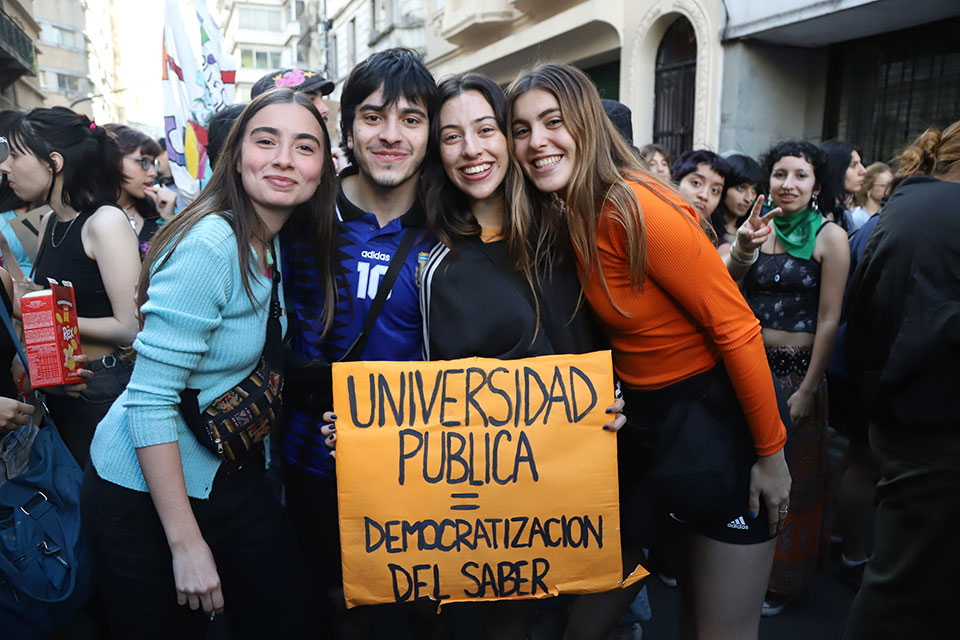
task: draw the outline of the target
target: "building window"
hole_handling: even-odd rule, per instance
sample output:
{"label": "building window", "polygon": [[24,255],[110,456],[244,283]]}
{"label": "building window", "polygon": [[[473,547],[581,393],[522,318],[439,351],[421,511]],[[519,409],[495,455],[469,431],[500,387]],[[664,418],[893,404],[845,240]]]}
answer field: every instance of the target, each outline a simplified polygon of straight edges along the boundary
{"label": "building window", "polygon": [[942,128],[960,119],[960,41],[956,36],[960,27],[960,19],[954,19],[842,43],[831,47],[823,134],[826,139],[837,138],[862,148],[864,164],[876,161],[887,162],[928,127]]}
{"label": "building window", "polygon": [[84,49],[84,38],[82,33],[74,30],[63,28],[48,24],[43,24],[40,36],[40,42],[53,45],[64,48],[82,50]]}
{"label": "building window", "polygon": [[249,49],[245,48],[241,50],[241,67],[243,68],[276,70],[281,68],[281,53],[274,51],[268,51]]}
{"label": "building window", "polygon": [[329,48],[327,52],[327,64],[329,76],[335,79],[339,78],[338,61],[338,39],[336,34],[331,34],[329,40]]}
{"label": "building window", "polygon": [[351,69],[356,65],[357,55],[356,30],[356,18],[351,18],[348,25],[348,41],[347,45],[348,63],[349,68]]}
{"label": "building window", "polygon": [[239,27],[243,29],[270,31],[281,31],[281,26],[282,18],[280,10],[276,9],[253,7],[239,7]]}
{"label": "building window", "polygon": [[41,88],[45,91],[63,93],[69,95],[78,95],[87,91],[87,83],[86,78],[65,73],[61,73],[50,70],[40,70],[40,77]]}

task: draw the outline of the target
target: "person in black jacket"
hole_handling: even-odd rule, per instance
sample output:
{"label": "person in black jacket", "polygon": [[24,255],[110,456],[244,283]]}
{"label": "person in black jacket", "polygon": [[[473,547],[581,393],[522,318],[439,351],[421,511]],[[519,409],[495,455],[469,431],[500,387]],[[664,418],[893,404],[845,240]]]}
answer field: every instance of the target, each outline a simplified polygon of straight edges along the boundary
{"label": "person in black jacket", "polygon": [[[572,259],[549,265],[534,265],[527,252],[529,230],[519,228],[508,219],[507,206],[512,186],[523,180],[518,168],[510,163],[506,139],[506,101],[502,88],[484,75],[469,73],[449,78],[440,84],[441,108],[431,123],[430,153],[437,153],[439,162],[427,163],[424,179],[428,191],[424,200],[429,229],[441,241],[433,250],[421,272],[421,306],[425,360],[446,360],[473,356],[512,359],[564,353],[585,353],[602,347],[602,339],[585,305],[579,305],[580,286]],[[544,625],[560,624],[561,613],[552,601],[538,606],[523,602],[502,602],[483,605],[482,634],[485,638],[525,638],[535,616],[542,633]],[[618,415],[603,428],[616,431],[624,424],[621,399],[607,410]],[[541,610],[534,616],[534,605]]]}
{"label": "person in black jacket", "polygon": [[540,276],[527,258],[525,232],[508,223],[505,200],[519,177],[509,160],[505,134],[506,101],[502,90],[485,76],[472,73],[447,79],[440,84],[442,108],[432,124],[431,152],[439,155],[439,162],[429,163],[424,180],[428,190],[425,200],[428,224],[439,241],[422,271],[421,305],[424,321],[424,350],[426,359],[441,360],[472,356],[510,359],[562,353],[584,353],[601,347],[600,336],[587,311],[577,313],[580,287],[572,261],[539,268]]}
{"label": "person in black jacket", "polygon": [[956,612],[960,606],[960,591],[954,582],[960,567],[960,547],[957,543],[960,513],[960,406],[955,397],[960,368],[960,149],[960,121],[943,131],[928,128],[900,158],[898,176],[904,178],[885,206],[851,281],[848,316],[848,350],[851,378],[860,392],[870,420],[870,444],[880,470],[875,545],[847,623],[847,640],[883,637],[953,638],[960,630]]}

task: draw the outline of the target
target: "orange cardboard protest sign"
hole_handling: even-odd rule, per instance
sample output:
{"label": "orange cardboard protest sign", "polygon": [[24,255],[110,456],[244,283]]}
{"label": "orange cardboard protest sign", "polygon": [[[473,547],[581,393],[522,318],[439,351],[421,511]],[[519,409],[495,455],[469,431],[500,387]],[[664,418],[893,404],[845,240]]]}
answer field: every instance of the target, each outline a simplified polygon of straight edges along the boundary
{"label": "orange cardboard protest sign", "polygon": [[640,567],[623,583],[620,545],[616,435],[601,428],[611,417],[604,410],[614,402],[611,357],[609,351],[589,354],[554,356],[508,361],[476,358],[434,362],[351,362],[333,364],[334,409],[337,414],[337,476],[345,599],[348,606],[430,599],[442,602],[543,597],[564,593],[594,593],[637,581],[647,573]]}

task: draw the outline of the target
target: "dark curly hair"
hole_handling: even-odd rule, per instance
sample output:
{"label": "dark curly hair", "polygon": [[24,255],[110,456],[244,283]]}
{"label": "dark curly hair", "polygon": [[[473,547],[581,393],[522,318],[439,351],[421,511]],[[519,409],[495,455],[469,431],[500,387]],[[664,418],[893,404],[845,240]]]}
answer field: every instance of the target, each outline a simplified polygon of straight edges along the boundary
{"label": "dark curly hair", "polygon": [[[782,157],[791,156],[804,159],[812,166],[815,180],[815,187],[822,187],[826,169],[826,154],[814,144],[806,141],[787,141],[778,143],[764,154],[761,160],[761,166],[763,167],[764,187],[769,189],[769,178],[772,173],[773,167]],[[820,209],[824,213],[822,199]]]}

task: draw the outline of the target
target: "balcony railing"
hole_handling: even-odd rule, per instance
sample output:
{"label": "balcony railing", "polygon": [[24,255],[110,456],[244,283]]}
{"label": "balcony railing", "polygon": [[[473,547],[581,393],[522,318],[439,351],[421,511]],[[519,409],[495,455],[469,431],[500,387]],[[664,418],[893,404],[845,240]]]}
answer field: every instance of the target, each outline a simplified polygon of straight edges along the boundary
{"label": "balcony railing", "polygon": [[33,74],[35,58],[34,51],[34,45],[29,36],[5,13],[0,10],[0,59],[0,63],[8,73],[17,67],[21,67],[19,76],[25,73]]}

